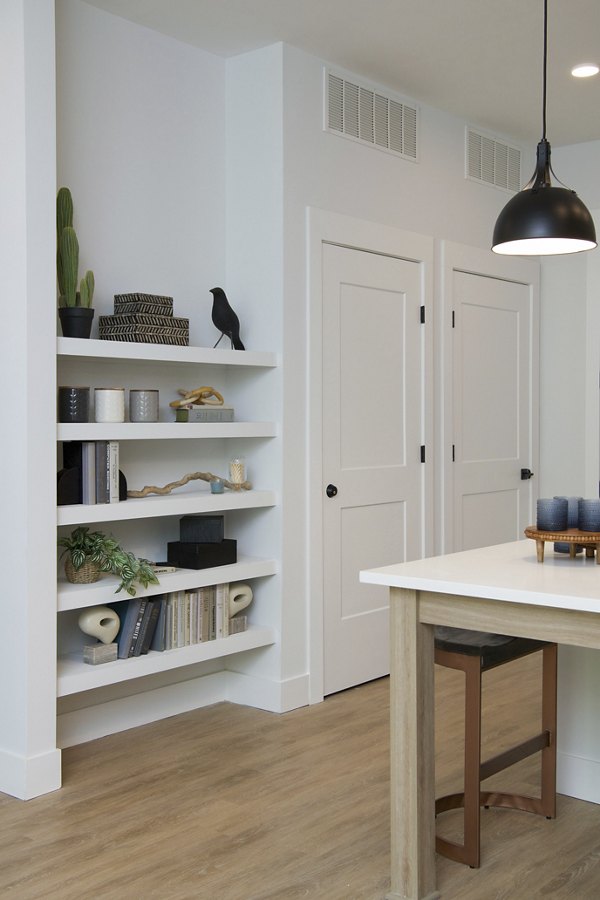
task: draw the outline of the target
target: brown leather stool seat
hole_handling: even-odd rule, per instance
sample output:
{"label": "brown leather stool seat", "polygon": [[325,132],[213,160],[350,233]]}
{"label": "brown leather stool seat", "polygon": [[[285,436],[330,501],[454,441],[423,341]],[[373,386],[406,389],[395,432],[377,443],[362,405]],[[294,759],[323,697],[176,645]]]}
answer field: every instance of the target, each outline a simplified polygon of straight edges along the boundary
{"label": "brown leather stool seat", "polygon": [[[465,738],[464,791],[436,799],[436,814],[463,807],[464,811],[464,841],[462,845],[436,835],[436,852],[472,867],[480,867],[480,806],[505,807],[527,811],[553,818],[556,814],[556,705],[557,683],[557,645],[542,641],[440,626],[435,626],[435,664],[465,671]],[[542,698],[542,732],[481,763],[481,692],[483,672],[538,651],[543,653]],[[482,781],[541,750],[541,796],[537,798],[515,794],[480,791]]]}

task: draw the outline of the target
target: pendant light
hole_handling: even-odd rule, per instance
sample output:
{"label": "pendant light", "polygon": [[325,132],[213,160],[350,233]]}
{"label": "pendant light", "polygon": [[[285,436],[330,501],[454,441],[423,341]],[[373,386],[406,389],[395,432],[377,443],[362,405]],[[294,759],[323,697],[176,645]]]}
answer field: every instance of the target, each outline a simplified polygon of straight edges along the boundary
{"label": "pendant light", "polygon": [[543,105],[543,136],[537,147],[537,156],[535,172],[527,185],[508,202],[499,215],[494,228],[492,250],[498,254],[515,255],[552,255],[573,253],[591,249],[597,246],[594,223],[590,213],[575,192],[565,187],[551,186],[551,174],[556,179],[550,163],[551,148],[546,138],[547,25],[547,0],[544,0]]}

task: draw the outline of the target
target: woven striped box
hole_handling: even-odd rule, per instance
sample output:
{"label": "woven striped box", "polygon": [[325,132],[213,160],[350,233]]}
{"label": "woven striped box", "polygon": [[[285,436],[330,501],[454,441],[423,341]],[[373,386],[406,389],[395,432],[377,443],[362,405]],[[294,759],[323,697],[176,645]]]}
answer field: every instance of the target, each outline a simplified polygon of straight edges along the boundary
{"label": "woven striped box", "polygon": [[173,297],[139,293],[127,293],[123,294],[114,295],[114,313],[118,315],[139,313],[152,315],[173,316]]}
{"label": "woven striped box", "polygon": [[162,315],[153,315],[139,313],[127,315],[99,316],[99,339],[131,342],[189,346],[189,319]]}

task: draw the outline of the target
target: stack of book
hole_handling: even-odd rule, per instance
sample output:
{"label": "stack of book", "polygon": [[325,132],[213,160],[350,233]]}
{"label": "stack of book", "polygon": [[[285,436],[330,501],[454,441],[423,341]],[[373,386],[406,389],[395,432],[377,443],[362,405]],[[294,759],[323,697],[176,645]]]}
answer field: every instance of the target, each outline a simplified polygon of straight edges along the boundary
{"label": "stack of book", "polygon": [[63,443],[63,468],[59,474],[58,485],[58,504],[79,503],[88,504],[120,502],[119,446],[118,441],[72,441]]}
{"label": "stack of book", "polygon": [[[153,597],[132,598],[124,604],[119,604],[115,607],[120,617],[120,628],[116,640],[118,648],[118,655],[120,659],[147,654],[153,641],[163,607],[164,595]],[[126,606],[123,612],[122,606]]]}
{"label": "stack of book", "polygon": [[224,583],[190,590],[176,591],[154,597],[144,598],[133,598],[115,607],[121,619],[121,626],[116,639],[118,646],[118,658],[127,658],[146,654],[149,650],[162,651],[180,648],[227,637],[231,634],[247,631],[247,616],[237,615],[232,618],[229,614],[229,583]]}

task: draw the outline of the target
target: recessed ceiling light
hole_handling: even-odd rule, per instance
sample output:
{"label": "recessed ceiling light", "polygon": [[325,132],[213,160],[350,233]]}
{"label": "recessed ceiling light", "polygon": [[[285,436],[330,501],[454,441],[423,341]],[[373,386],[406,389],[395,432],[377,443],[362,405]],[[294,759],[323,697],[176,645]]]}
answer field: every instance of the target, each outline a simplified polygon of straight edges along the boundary
{"label": "recessed ceiling light", "polygon": [[572,70],[572,75],[579,78],[584,78],[593,76],[597,74],[600,70],[597,64],[586,63],[575,66]]}

